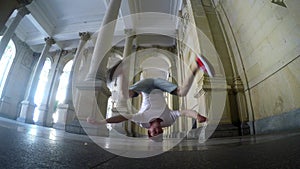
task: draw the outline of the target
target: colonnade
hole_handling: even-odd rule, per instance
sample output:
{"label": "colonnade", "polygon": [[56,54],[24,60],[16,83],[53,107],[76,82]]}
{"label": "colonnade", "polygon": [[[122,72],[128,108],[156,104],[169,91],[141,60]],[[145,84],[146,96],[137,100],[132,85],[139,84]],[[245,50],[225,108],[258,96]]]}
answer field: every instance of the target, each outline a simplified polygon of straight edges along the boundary
{"label": "colonnade", "polygon": [[72,65],[71,70],[69,76],[68,83],[65,100],[63,104],[58,105],[57,111],[58,117],[58,121],[55,123],[53,127],[59,129],[65,129],[66,125],[76,118],[74,103],[72,95],[72,90],[74,83],[74,77],[73,79],[75,66],[80,60],[80,52],[81,54],[83,48],[86,43],[90,38],[90,36],[91,36],[89,32],[79,32],[80,40],[74,56]]}
{"label": "colonnade", "polygon": [[32,77],[28,85],[29,88],[27,93],[26,94],[24,101],[22,101],[22,106],[19,118],[16,120],[28,123],[33,123],[33,113],[35,108],[34,99],[35,93],[37,88],[39,77],[43,67],[50,48],[52,47],[50,46],[56,42],[51,38],[47,37],[49,38],[45,38],[45,44],[36,66],[33,72]]}
{"label": "colonnade", "polygon": [[[18,121],[28,123],[34,123],[33,118],[34,110],[36,106],[34,102],[34,98],[36,91],[40,74],[46,59],[49,55],[49,50],[55,42],[54,38],[48,37],[45,40],[45,44],[41,54],[31,76],[30,80],[28,84],[28,88],[23,101],[22,100]],[[99,62],[99,56],[104,56],[103,52],[111,46],[115,24],[111,24],[110,28],[105,28],[105,25],[117,19],[119,7],[120,9],[121,0],[112,0],[109,5],[98,36],[93,58],[92,59],[92,65],[89,72],[88,77],[95,73],[92,71],[98,69],[99,65],[94,64]],[[59,77],[62,72],[62,68],[58,66],[61,58],[66,51],[61,50],[59,56],[55,57],[49,75],[48,83],[45,87],[44,95],[39,109],[40,113],[38,120],[35,124],[46,126],[52,126],[52,113],[49,109],[53,104],[51,106],[51,97],[57,90],[54,89],[58,84]],[[60,105],[58,109],[59,113],[58,123],[55,127],[60,128],[65,126],[67,121],[72,121],[75,115],[74,110],[74,105],[72,95],[72,79],[74,70],[74,66],[78,59],[79,54],[90,36],[89,32],[80,33],[80,41],[75,55],[73,61],[72,69],[70,73],[69,83],[65,100],[64,105]],[[12,37],[18,25],[24,16],[30,13],[24,5],[18,9],[18,13],[11,23],[6,29],[1,40],[0,47],[0,60],[4,52],[9,41]],[[101,66],[100,74],[96,75],[96,78],[100,77],[101,81],[101,88],[106,88],[104,75],[105,67]],[[110,38],[110,43],[106,42]],[[105,63],[101,62],[100,64],[107,64],[107,62]],[[104,44],[104,38],[106,41]],[[90,80],[92,78],[86,78]],[[108,46],[104,45],[108,44]]]}
{"label": "colonnade", "polygon": [[[68,54],[73,56],[73,64],[71,69],[65,102],[57,107],[58,121],[54,124],[53,128],[63,129],[70,132],[81,133],[86,133],[94,135],[108,135],[107,127],[98,127],[90,125],[86,122],[86,118],[91,118],[96,120],[100,120],[106,117],[108,99],[112,94],[107,87],[105,75],[107,69],[108,57],[111,51],[116,21],[119,13],[119,9],[121,4],[121,0],[111,0],[108,7],[98,34],[89,66],[88,71],[84,79],[74,80],[74,73],[76,64],[80,62],[84,46],[91,37],[91,33],[85,32],[79,33],[80,39],[76,52],[71,54],[67,51],[61,50],[59,56],[54,58],[54,62],[50,71],[49,81],[45,89],[45,94],[39,108],[40,114],[36,124],[46,126],[53,126],[52,115],[53,111],[49,109],[53,106],[53,94],[57,92],[59,77],[62,72],[60,65],[62,57]],[[33,71],[32,76],[28,85],[28,90],[22,102],[20,114],[16,120],[27,123],[33,123],[33,116],[35,107],[34,98],[37,86],[39,76],[45,62],[46,57],[49,56],[49,51],[51,47],[56,41],[52,38],[47,36],[43,50]],[[212,90],[210,84],[217,83],[225,79],[217,79],[211,80],[204,76],[197,82],[198,88],[194,97],[198,97],[198,101],[202,101],[201,103],[203,107],[202,111],[206,111],[206,107],[210,107],[210,100],[207,94]],[[18,13],[11,25],[6,30],[0,44],[0,55],[2,55],[9,40],[12,36],[19,22],[25,15],[29,13],[25,7],[18,9]],[[124,91],[127,91],[129,84],[124,77],[120,77],[118,85],[123,87],[117,89],[121,91],[115,107],[113,113],[127,113],[127,108]],[[124,60],[132,53],[133,43],[136,36],[132,29],[125,29],[126,38],[122,56]],[[127,134],[131,135],[136,128],[128,122],[125,127],[120,124],[117,128],[124,130]],[[238,77],[235,77],[234,84],[236,92],[242,92],[241,83]],[[229,102],[227,102],[226,109],[228,117],[222,119],[224,123],[231,123]],[[72,90],[75,86],[77,93],[72,99]],[[132,72],[124,71],[125,77]],[[229,90],[229,86],[227,85],[222,90]],[[244,109],[241,101],[239,109]],[[177,71],[181,71],[183,67],[177,68],[176,66]],[[173,130],[179,130],[178,126]],[[179,53],[183,54],[182,51],[176,51]]]}

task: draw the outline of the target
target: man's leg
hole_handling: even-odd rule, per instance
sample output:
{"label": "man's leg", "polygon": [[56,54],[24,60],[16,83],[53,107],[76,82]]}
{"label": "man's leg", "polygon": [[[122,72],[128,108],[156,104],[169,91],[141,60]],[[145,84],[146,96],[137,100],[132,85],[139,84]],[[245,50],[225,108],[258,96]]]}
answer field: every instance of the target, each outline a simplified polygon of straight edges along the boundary
{"label": "man's leg", "polygon": [[184,116],[196,119],[199,123],[205,122],[207,119],[207,118],[201,115],[194,110],[181,110],[180,113],[181,116]]}
{"label": "man's leg", "polygon": [[192,72],[193,73],[189,75],[187,79],[185,79],[183,84],[182,86],[178,86],[176,90],[173,92],[171,93],[179,96],[183,96],[182,97],[187,95],[188,91],[189,91],[192,84],[195,76],[198,71],[198,68],[196,64],[192,64],[191,66]]}
{"label": "man's leg", "polygon": [[200,55],[197,55],[195,64],[192,64],[191,67],[192,74],[186,79],[185,80],[183,86],[179,86],[176,91],[175,91],[171,94],[175,94],[179,96],[186,96],[193,82],[194,78],[196,74],[199,70],[199,69],[204,72],[204,73],[210,75],[208,76],[213,77],[215,73],[214,72],[213,66],[206,60],[204,56]]}

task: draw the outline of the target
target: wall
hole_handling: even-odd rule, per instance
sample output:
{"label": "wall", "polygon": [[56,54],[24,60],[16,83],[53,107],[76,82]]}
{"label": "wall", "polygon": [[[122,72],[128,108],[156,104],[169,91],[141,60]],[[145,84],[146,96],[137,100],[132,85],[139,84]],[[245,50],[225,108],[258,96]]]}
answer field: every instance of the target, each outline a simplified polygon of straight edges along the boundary
{"label": "wall", "polygon": [[33,52],[25,43],[20,41],[15,35],[13,38],[16,48],[16,55],[13,62],[10,72],[9,72],[5,87],[4,87],[0,110],[0,115],[3,116],[14,119],[16,119],[18,116],[20,106],[20,102],[24,99],[24,97],[26,90],[27,84],[29,80],[31,72],[33,68],[34,61]]}
{"label": "wall", "polygon": [[262,133],[281,130],[300,128],[299,122],[300,118],[299,114],[300,100],[300,69],[299,65],[300,61],[299,57],[300,51],[300,27],[299,21],[300,15],[299,11],[300,1],[296,0],[285,0],[287,8],[274,4],[269,1],[254,0],[248,1],[230,0],[220,0],[215,2],[228,37],[229,42],[231,46],[234,59],[237,64],[238,73],[244,82],[248,105],[249,115],[254,122],[256,133]]}

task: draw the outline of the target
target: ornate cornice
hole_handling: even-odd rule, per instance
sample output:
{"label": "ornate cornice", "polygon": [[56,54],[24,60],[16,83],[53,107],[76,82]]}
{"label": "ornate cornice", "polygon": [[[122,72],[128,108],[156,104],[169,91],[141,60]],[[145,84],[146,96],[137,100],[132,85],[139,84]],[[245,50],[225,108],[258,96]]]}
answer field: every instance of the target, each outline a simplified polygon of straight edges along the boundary
{"label": "ornate cornice", "polygon": [[55,44],[55,40],[54,39],[50,37],[48,37],[44,38],[44,39],[47,45],[50,45]]}
{"label": "ornate cornice", "polygon": [[83,41],[88,41],[89,40],[91,36],[89,32],[79,32],[80,39]]}
{"label": "ornate cornice", "polygon": [[28,5],[34,0],[15,0],[21,5]]}
{"label": "ornate cornice", "polygon": [[24,16],[30,13],[30,12],[25,6],[21,6],[23,7],[18,8],[18,15]]}

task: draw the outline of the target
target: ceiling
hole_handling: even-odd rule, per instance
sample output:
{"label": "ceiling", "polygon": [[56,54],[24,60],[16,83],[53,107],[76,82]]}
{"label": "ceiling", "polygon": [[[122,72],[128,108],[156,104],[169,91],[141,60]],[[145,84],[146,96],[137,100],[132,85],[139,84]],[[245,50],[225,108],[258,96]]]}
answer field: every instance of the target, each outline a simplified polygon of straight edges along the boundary
{"label": "ceiling", "polygon": [[[15,32],[18,37],[27,44],[36,52],[40,52],[45,44],[44,39],[46,37],[52,37],[56,42],[56,44],[52,46],[51,50],[63,49],[66,50],[78,47],[77,46],[79,41],[79,32],[89,32],[94,33],[98,31],[100,27],[108,5],[110,0],[89,0],[85,1],[81,0],[35,0],[30,4],[26,6],[31,13],[24,17],[18,26]],[[181,7],[182,0],[122,0],[119,16],[114,36],[117,37],[124,37],[124,29],[133,29],[138,34],[148,34],[147,36],[139,36],[138,45],[156,45],[169,46],[175,43],[173,38],[169,38],[176,33],[176,23],[172,17],[161,17],[160,14],[177,16],[178,12]],[[16,15],[17,11],[15,11],[6,24],[8,27]],[[137,17],[132,17],[132,14],[144,14]],[[153,33],[154,31],[157,35],[149,37],[149,33]]]}

